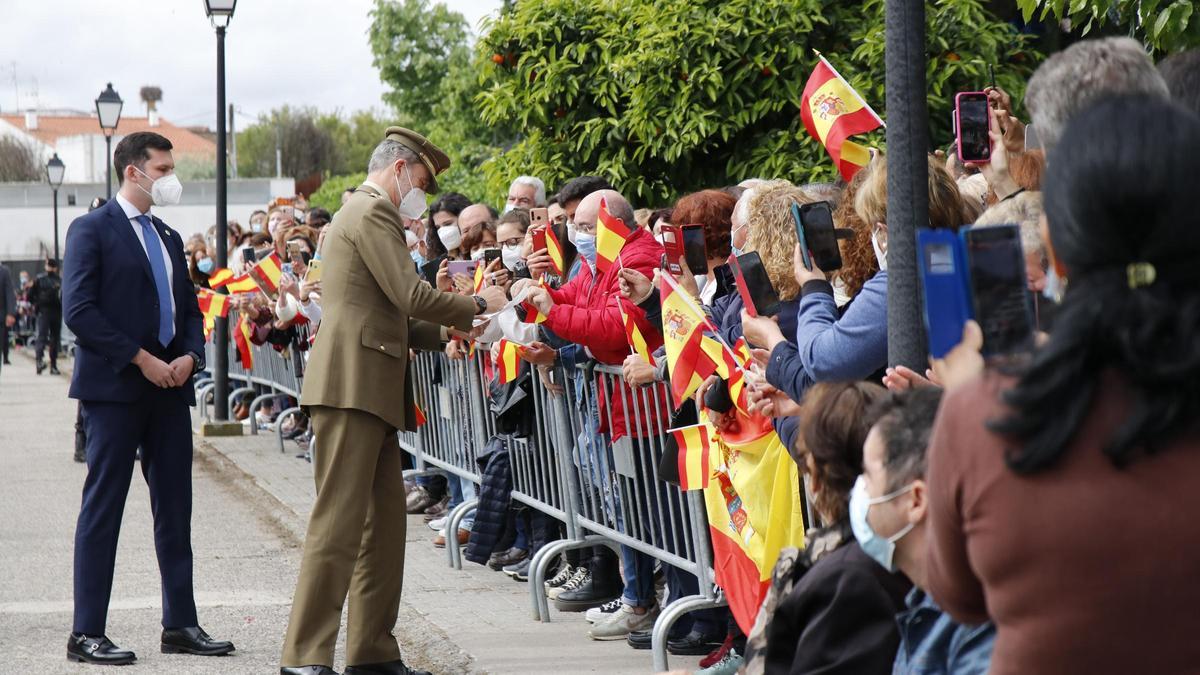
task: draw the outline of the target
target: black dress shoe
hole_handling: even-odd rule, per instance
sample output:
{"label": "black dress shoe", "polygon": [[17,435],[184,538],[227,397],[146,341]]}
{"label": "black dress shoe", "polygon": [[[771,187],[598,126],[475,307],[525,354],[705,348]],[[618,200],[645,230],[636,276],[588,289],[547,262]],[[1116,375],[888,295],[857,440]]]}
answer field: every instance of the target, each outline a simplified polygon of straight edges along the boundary
{"label": "black dress shoe", "polygon": [[67,660],[75,662],[106,665],[122,665],[133,664],[136,660],[136,656],[132,651],[120,649],[105,636],[88,636],[78,633],[71,633],[67,647]]}
{"label": "black dress shoe", "polygon": [[630,647],[636,650],[647,650],[651,649],[652,643],[652,631],[647,630],[645,631],[633,631],[627,637],[627,642]]}
{"label": "black dress shoe", "polygon": [[432,675],[427,671],[413,669],[408,667],[400,658],[393,661],[384,663],[350,666],[346,666],[345,675]]}
{"label": "black dress shoe", "polygon": [[309,666],[289,667],[281,667],[280,671],[280,675],[338,675],[338,673],[330,667],[322,665],[307,665]]}
{"label": "black dress shoe", "polygon": [[692,655],[706,655],[722,644],[724,636],[707,635],[693,631],[682,638],[669,640],[667,647],[670,654],[679,656]]}
{"label": "black dress shoe", "polygon": [[188,627],[176,629],[164,629],[161,638],[161,651],[165,654],[188,654],[204,656],[219,656],[226,655],[234,651],[234,646],[231,642],[213,640],[201,627]]}

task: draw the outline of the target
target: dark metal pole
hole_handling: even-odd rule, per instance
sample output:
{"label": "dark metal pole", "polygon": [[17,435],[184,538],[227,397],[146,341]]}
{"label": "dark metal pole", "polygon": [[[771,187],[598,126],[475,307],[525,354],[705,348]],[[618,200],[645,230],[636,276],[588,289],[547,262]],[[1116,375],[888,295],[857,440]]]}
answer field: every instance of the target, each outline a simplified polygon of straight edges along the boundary
{"label": "dark metal pole", "polygon": [[[216,167],[216,225],[217,267],[227,268],[228,242],[227,228],[226,163],[225,82],[225,62],[224,47],[225,27],[219,25],[216,29],[217,41],[217,136]],[[228,378],[229,336],[227,319],[218,317],[215,322],[214,330],[215,362],[212,366],[214,370],[214,418],[220,422],[228,419],[229,382]]]}
{"label": "dark metal pole", "polygon": [[53,216],[54,238],[54,258],[57,262],[60,258],[58,224],[57,193],[58,191],[57,187],[52,189],[53,197]]}
{"label": "dark metal pole", "polygon": [[112,200],[112,161],[111,134],[106,134],[106,200]]}
{"label": "dark metal pole", "polygon": [[886,35],[885,42],[887,122],[887,203],[888,321],[888,359],[890,366],[904,365],[922,373],[927,366],[927,344],[924,327],[916,261],[915,231],[917,227],[928,227],[928,116],[926,96],[925,3],[913,0],[886,0]]}

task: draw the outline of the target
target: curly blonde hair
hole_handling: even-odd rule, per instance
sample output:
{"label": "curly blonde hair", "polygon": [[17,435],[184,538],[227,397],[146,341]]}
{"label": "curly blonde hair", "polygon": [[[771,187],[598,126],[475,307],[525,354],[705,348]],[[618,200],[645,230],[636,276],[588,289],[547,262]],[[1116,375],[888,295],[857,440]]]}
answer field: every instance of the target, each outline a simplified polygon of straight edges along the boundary
{"label": "curly blonde hair", "polygon": [[798,297],[800,288],[793,271],[794,251],[797,241],[791,207],[793,203],[803,204],[815,202],[802,188],[782,180],[764,182],[756,187],[748,203],[748,215],[747,224],[749,231],[745,252],[758,252],[771,282],[781,300],[788,301]]}
{"label": "curly blonde hair", "polygon": [[858,294],[863,286],[879,270],[871,240],[871,224],[864,222],[858,215],[854,206],[856,196],[866,179],[871,168],[867,167],[857,172],[843,191],[841,202],[832,215],[836,227],[853,230],[853,238],[838,240],[844,265],[837,273],[837,278],[841,279],[846,294],[852,298]]}

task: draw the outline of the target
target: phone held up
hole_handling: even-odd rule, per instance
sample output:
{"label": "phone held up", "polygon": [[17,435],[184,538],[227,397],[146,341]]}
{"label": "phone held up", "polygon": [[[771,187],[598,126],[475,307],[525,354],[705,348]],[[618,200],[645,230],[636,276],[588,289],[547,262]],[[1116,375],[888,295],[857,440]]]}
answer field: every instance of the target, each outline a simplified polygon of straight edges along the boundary
{"label": "phone held up", "polygon": [[780,311],[780,299],[771,282],[758,252],[751,252],[736,256],[730,256],[729,263],[733,272],[738,291],[741,296],[746,311],[751,317],[766,316],[773,316]]}
{"label": "phone held up", "polygon": [[991,149],[991,140],[989,134],[989,122],[990,110],[987,94],[983,92],[959,92],[955,98],[954,122],[959,159],[963,162],[985,163],[990,161]]}
{"label": "phone held up", "polygon": [[825,201],[805,204],[792,203],[792,214],[797,233],[797,239],[800,244],[802,257],[806,268],[810,270],[815,266],[825,272],[840,270],[843,264],[837,239],[839,232],[834,226],[831,203]]}
{"label": "phone held up", "polygon": [[663,225],[660,230],[660,234],[665,252],[663,258],[661,267],[676,276],[683,274],[683,269],[679,262],[685,255],[683,236],[680,228],[673,225]]}

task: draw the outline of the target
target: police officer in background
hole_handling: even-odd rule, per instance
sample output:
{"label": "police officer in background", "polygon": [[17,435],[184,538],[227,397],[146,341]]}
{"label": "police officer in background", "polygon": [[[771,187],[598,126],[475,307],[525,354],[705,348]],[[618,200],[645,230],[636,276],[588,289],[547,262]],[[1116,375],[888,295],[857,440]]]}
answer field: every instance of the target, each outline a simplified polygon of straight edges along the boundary
{"label": "police officer in background", "polygon": [[59,275],[59,261],[49,257],[45,264],[45,272],[37,277],[30,292],[30,300],[34,305],[37,318],[36,366],[38,376],[47,368],[43,357],[48,340],[49,342],[50,373],[55,376],[60,374],[57,364],[58,351],[61,341],[62,313],[62,281]]}
{"label": "police officer in background", "polygon": [[13,281],[6,267],[0,263],[0,349],[2,349],[2,360],[5,365],[9,365],[9,329],[13,327],[16,322],[16,317],[18,312],[16,294],[13,285]]}

